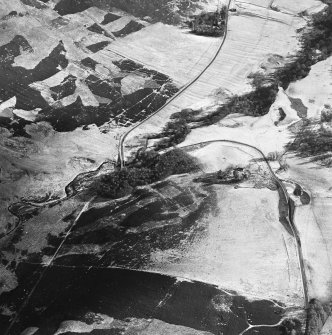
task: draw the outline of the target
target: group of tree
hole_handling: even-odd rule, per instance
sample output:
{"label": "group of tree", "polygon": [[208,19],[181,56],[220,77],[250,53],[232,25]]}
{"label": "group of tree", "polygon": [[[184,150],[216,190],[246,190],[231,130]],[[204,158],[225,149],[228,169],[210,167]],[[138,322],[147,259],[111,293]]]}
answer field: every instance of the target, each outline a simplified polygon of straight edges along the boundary
{"label": "group of tree", "polygon": [[184,117],[181,116],[177,118],[174,118],[166,124],[166,125],[163,129],[162,133],[159,135],[164,138],[156,144],[156,149],[158,150],[168,148],[172,146],[174,146],[184,141],[186,137],[190,132],[191,130],[189,125],[187,121]]}
{"label": "group of tree", "polygon": [[279,327],[279,331],[280,330],[282,335],[303,335],[302,328],[302,324],[300,320],[296,318],[287,318],[285,319],[284,319]]}
{"label": "group of tree", "polygon": [[[309,73],[312,65],[321,60],[325,59],[332,54],[332,4],[326,1],[327,7],[321,12],[313,15],[309,29],[302,34],[301,41],[302,46],[300,52],[291,61],[268,77],[260,74],[255,74],[251,76],[252,84],[254,91],[240,96],[236,95],[229,98],[227,102],[211,113],[207,113],[201,116],[199,111],[195,111],[186,109],[180,112],[173,114],[171,121],[167,123],[162,132],[158,137],[163,138],[156,146],[157,149],[163,149],[181,143],[190,132],[193,125],[198,126],[207,126],[218,122],[230,114],[238,113],[250,116],[262,116],[268,113],[277,96],[279,85],[286,89],[290,82],[303,78]],[[313,142],[318,143],[312,147],[311,151],[322,151],[326,149],[327,136],[323,136],[319,141],[317,132],[311,141],[309,137],[310,130],[303,130],[300,138],[304,137],[306,139],[301,147],[305,148]],[[296,141],[291,147],[301,144]]]}
{"label": "group of tree", "polygon": [[196,34],[202,35],[213,36],[221,36],[224,34],[226,26],[227,7],[223,6],[221,9],[214,12],[203,12],[198,15],[195,15],[191,21],[189,21],[189,26],[192,32]]}
{"label": "group of tree", "polygon": [[98,194],[102,196],[115,199],[129,195],[135,187],[151,184],[175,174],[182,174],[196,171],[198,168],[198,164],[196,160],[181,149],[175,149],[159,155],[156,151],[144,151],[139,153],[133,163],[126,167],[103,176],[96,182],[95,187]]}
{"label": "group of tree", "polygon": [[191,131],[193,125],[206,126],[217,123],[229,114],[239,113],[250,116],[261,116],[267,114],[276,97],[278,90],[277,85],[271,84],[270,85],[257,87],[254,91],[241,96],[237,95],[229,98],[228,102],[218,108],[213,112],[200,115],[201,110],[185,109],[172,115],[170,120],[163,129],[161,133],[157,135],[151,135],[151,138],[162,138],[155,146],[155,150],[165,149],[183,142]]}
{"label": "group of tree", "polygon": [[314,161],[320,161],[323,165],[328,166],[332,166],[332,132],[325,129],[322,125],[315,121],[305,120],[302,125],[300,129],[294,136],[293,141],[288,144],[286,148],[291,151],[295,152],[302,157],[310,157]]}
{"label": "group of tree", "polygon": [[230,114],[238,113],[250,116],[262,116],[268,113],[271,106],[274,102],[276,98],[278,91],[278,86],[274,84],[269,84],[271,85],[257,87],[254,91],[240,96],[236,95],[230,98],[228,102],[224,105],[218,108],[215,112],[210,114],[205,117],[204,124],[212,124],[218,122],[226,116]]}
{"label": "group of tree", "polygon": [[332,109],[331,105],[327,104],[325,104],[323,109],[321,113],[321,122],[331,123],[332,121]]}
{"label": "group of tree", "polygon": [[313,15],[311,22],[307,30],[302,33],[301,42],[301,50],[291,61],[282,68],[281,68],[273,75],[278,84],[284,88],[288,87],[289,83],[303,78],[307,76],[312,66],[319,61],[324,60],[332,55],[332,3],[326,0],[327,7],[322,11]]}
{"label": "group of tree", "polygon": [[327,319],[331,314],[332,309],[331,308],[331,303],[323,303],[317,299],[312,299],[309,303],[307,314],[306,335],[319,335]]}

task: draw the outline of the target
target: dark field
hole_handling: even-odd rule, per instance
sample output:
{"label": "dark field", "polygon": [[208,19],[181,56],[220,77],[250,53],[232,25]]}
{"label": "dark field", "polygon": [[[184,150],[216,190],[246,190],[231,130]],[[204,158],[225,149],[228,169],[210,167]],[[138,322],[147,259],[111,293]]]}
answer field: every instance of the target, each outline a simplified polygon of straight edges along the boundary
{"label": "dark field", "polygon": [[[53,266],[48,268],[39,284],[19,315],[17,321],[11,329],[10,335],[19,335],[26,327],[36,326],[40,329],[34,334],[41,335],[53,335],[62,321],[71,320],[85,320],[85,316],[92,312],[105,314],[119,320],[125,320],[129,318],[146,319],[158,319],[171,324],[180,325],[216,334],[235,335],[247,328],[245,314],[251,319],[253,324],[275,324],[280,320],[282,312],[280,308],[274,306],[272,302],[264,301],[258,301],[251,303],[241,296],[230,295],[219,290],[215,287],[197,282],[180,282],[175,278],[154,274],[118,269],[70,268]],[[27,294],[22,292],[30,289],[33,281],[43,270],[39,267],[22,263],[20,268],[25,280],[20,289],[4,296],[2,301],[19,307]],[[259,334],[271,335],[283,333],[273,328],[264,328]],[[1,316],[0,327],[4,330],[9,324],[8,318]],[[93,332],[93,334],[110,334],[110,330],[103,332]]]}

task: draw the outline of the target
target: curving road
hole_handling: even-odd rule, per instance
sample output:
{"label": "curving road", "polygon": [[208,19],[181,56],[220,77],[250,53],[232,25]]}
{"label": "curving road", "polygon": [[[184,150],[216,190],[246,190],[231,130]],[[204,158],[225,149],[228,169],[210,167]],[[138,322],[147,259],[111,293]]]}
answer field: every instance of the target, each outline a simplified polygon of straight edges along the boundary
{"label": "curving road", "polygon": [[[304,264],[301,243],[298,231],[293,221],[294,213],[294,208],[292,208],[292,203],[284,186],[275,174],[263,152],[258,148],[248,144],[236,141],[226,140],[216,140],[212,141],[201,142],[187,146],[181,147],[184,149],[199,145],[218,142],[225,143],[230,143],[245,146],[253,149],[260,154],[266,163],[275,181],[282,190],[287,200],[288,206],[288,219],[289,225],[296,240],[296,246],[299,265],[301,274],[302,284],[305,306],[307,306],[309,301],[308,294],[308,288]],[[152,117],[160,112],[190,87],[199,80],[209,67],[213,64],[220,53],[227,37],[228,31],[228,19],[229,21],[228,11],[232,0],[229,0],[227,7],[226,22],[225,33],[221,40],[220,45],[215,55],[202,71],[192,80],[188,83],[159,109],[144,120],[133,127],[123,134],[120,138],[118,152],[121,168],[125,167],[124,143],[129,134],[137,128],[139,127]],[[14,229],[4,236],[0,236],[0,238],[8,235],[16,229],[19,224]],[[10,328],[6,331],[9,333]],[[31,295],[34,292],[30,292]],[[38,282],[36,286],[38,286]]]}
{"label": "curving road", "polygon": [[[269,162],[263,152],[257,147],[242,142],[227,140],[215,140],[213,141],[201,142],[187,146],[181,147],[183,149],[189,148],[198,145],[219,142],[236,144],[248,147],[259,153],[266,163],[275,181],[282,190],[287,200],[288,208],[288,219],[289,225],[296,240],[296,246],[299,266],[301,274],[305,308],[309,304],[308,287],[304,264],[302,249],[299,233],[293,220],[295,210],[291,200],[284,186],[275,174],[270,165]],[[129,134],[146,122],[152,117],[160,112],[171,103],[179,96],[200,79],[200,78],[215,61],[221,51],[227,37],[228,29],[229,11],[231,0],[229,0],[228,3],[227,8],[225,33],[222,39],[219,47],[215,55],[199,75],[198,75],[181,89],[160,108],[144,120],[140,122],[121,135],[119,140],[118,153],[121,168],[125,167],[124,143]]]}
{"label": "curving road", "polygon": [[131,128],[126,132],[122,134],[119,140],[118,155],[121,167],[122,169],[125,165],[124,150],[124,142],[130,133],[140,126],[152,117],[160,112],[167,106],[172,102],[185,91],[200,79],[201,77],[206,71],[215,61],[221,51],[227,37],[228,31],[228,24],[229,16],[228,14],[230,6],[232,0],[228,0],[226,15],[225,32],[222,38],[219,46],[215,55],[202,71],[193,79],[189,82],[183,87],[172,97],[161,107],[156,111],[150,115],[144,120],[140,122]]}
{"label": "curving road", "polygon": [[[298,261],[301,277],[303,294],[304,298],[304,304],[305,308],[308,306],[309,302],[308,285],[305,270],[304,261],[301,242],[300,236],[293,219],[294,218],[295,208],[293,203],[289,196],[285,187],[276,175],[273,170],[268,160],[263,152],[258,148],[252,145],[245,143],[237,141],[227,140],[213,140],[209,141],[205,141],[181,147],[180,148],[184,150],[192,148],[196,146],[215,143],[228,143],[235,144],[247,147],[252,149],[256,151],[263,159],[267,165],[270,172],[274,180],[281,189],[283,191],[284,195],[287,200],[288,210],[288,216],[287,218],[289,226],[296,241],[296,248],[298,259]],[[120,144],[123,145],[123,142]]]}
{"label": "curving road", "polygon": [[247,147],[253,149],[261,155],[267,165],[270,172],[274,180],[277,184],[282,190],[287,200],[288,208],[288,222],[291,229],[294,237],[296,241],[296,246],[299,266],[301,274],[302,285],[304,300],[305,307],[307,307],[309,303],[308,286],[305,270],[304,261],[301,243],[299,233],[293,220],[295,211],[294,205],[287,192],[286,188],[276,175],[271,167],[269,162],[264,153],[258,148],[252,145],[245,143],[237,141],[227,140],[213,140],[209,141],[201,142],[185,146],[179,148],[184,149],[189,149],[195,146],[205,144],[220,143],[228,143],[235,144]]}

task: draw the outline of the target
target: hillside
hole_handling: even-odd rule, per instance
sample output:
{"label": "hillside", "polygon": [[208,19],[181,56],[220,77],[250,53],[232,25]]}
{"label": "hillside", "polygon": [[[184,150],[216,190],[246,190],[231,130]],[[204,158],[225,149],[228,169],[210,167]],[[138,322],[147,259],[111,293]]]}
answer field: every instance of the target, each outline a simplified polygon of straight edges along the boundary
{"label": "hillside", "polygon": [[[197,0],[0,0],[0,335],[120,334],[249,335],[312,335],[331,332],[332,232],[330,221],[332,214],[331,192],[332,140],[332,38],[332,6],[330,1],[310,0],[295,1],[271,0],[230,1]],[[223,7],[222,27],[210,20],[211,29],[221,31],[215,36],[196,35],[189,26],[194,18],[214,18]]]}

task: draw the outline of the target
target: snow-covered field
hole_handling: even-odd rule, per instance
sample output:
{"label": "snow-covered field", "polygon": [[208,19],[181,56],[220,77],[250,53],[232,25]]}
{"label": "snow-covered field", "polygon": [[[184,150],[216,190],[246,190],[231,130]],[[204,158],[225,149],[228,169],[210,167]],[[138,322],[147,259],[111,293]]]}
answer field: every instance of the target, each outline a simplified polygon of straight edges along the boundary
{"label": "snow-covered field", "polygon": [[247,77],[251,73],[255,72],[274,55],[278,55],[283,58],[295,53],[299,46],[296,31],[306,23],[305,19],[247,4],[234,2],[237,4],[238,11],[236,15],[231,15],[229,21],[229,31],[224,45],[216,60],[206,71],[199,80],[187,89],[161,112],[151,118],[145,123],[130,134],[125,144],[130,145],[130,141],[136,141],[135,137],[152,132],[158,132],[166,123],[170,115],[187,107],[199,108],[213,105],[224,100],[225,94],[242,94],[251,90],[250,82]]}
{"label": "snow-covered field", "polygon": [[89,130],[78,129],[69,133],[57,133],[48,124],[41,124],[27,126],[27,132],[32,136],[29,140],[16,137],[8,138],[8,133],[0,134],[0,140],[1,152],[0,165],[2,172],[1,177],[4,182],[0,184],[1,203],[0,208],[0,233],[5,229],[7,223],[14,224],[14,218],[7,210],[7,206],[23,197],[38,197],[48,194],[57,197],[65,196],[65,187],[78,173],[96,169],[103,161],[116,158],[111,155],[116,152],[115,132],[104,134],[100,132],[96,126],[91,126]]}
{"label": "snow-covered field", "polygon": [[[286,92],[280,89],[276,100],[271,107],[270,112],[266,115],[262,117],[253,117],[234,114],[228,116],[218,123],[210,126],[193,129],[181,146],[192,144],[199,142],[197,139],[211,140],[235,140],[256,146],[266,154],[276,151],[283,152],[285,146],[291,139],[291,134],[288,128],[291,124],[296,122],[300,119],[289,98],[293,98],[300,99],[305,107],[308,109],[307,113],[309,118],[319,119],[325,104],[332,104],[332,72],[328,70],[332,65],[332,56],[326,60],[320,62],[313,66],[308,76],[303,79],[290,84]],[[278,108],[282,108],[286,115],[285,119],[276,125],[274,124],[277,119]]]}
{"label": "snow-covered field", "polygon": [[289,155],[287,162],[289,165],[289,170],[282,175],[282,178],[291,180],[300,184],[305,190],[309,191],[311,198],[311,204],[296,208],[294,221],[300,233],[304,257],[307,268],[307,274],[309,281],[309,293],[311,297],[316,297],[324,300],[332,298],[332,228],[331,224],[332,210],[332,178],[331,169],[325,168],[315,164]]}
{"label": "snow-covered field", "polygon": [[[205,230],[202,237],[186,250],[155,251],[151,257],[151,264],[147,270],[159,271],[163,273],[197,280],[214,284],[221,288],[232,290],[251,298],[275,299],[290,305],[303,305],[303,298],[301,278],[298,264],[294,239],[288,234],[279,221],[278,202],[278,193],[267,189],[235,189],[229,186],[217,185],[213,188],[217,195],[218,206],[213,213],[205,217],[200,224]],[[176,262],[171,261],[176,258]]]}
{"label": "snow-covered field", "polygon": [[308,118],[320,118],[320,114],[326,103],[332,105],[332,55],[331,57],[312,66],[311,70],[308,76],[300,80],[290,84],[287,90],[287,94],[291,97],[301,99],[303,103],[308,109]]}
{"label": "snow-covered field", "polygon": [[[129,318],[124,321],[115,319],[103,314],[96,314],[95,317],[97,321],[89,324],[81,321],[70,320],[62,322],[54,335],[57,335],[71,333],[89,333],[100,330],[110,330],[114,329],[117,330],[121,327],[126,330],[125,333],[128,334],[138,333],[146,335],[153,335],[157,334],[170,335],[212,335],[212,333],[206,331],[202,331],[187,327],[168,323],[155,319],[145,319]],[[32,335],[39,329],[36,327],[29,327],[21,334],[28,335]]]}
{"label": "snow-covered field", "polygon": [[320,334],[321,335],[332,335],[332,316],[330,316],[326,322]]}
{"label": "snow-covered field", "polygon": [[297,14],[306,11],[310,14],[318,12],[322,10],[326,5],[320,1],[318,0],[308,0],[310,1],[296,0],[291,1],[285,0],[274,0],[272,4],[272,6],[278,9],[278,10],[288,12],[292,14]]}
{"label": "snow-covered field", "polygon": [[241,0],[237,3],[244,3],[248,4],[249,3],[258,6],[266,8],[270,7],[286,13],[295,15],[304,11],[306,11],[311,14],[321,10],[326,6],[319,0],[305,0],[307,1],[299,0],[295,0],[291,1],[285,0],[251,0],[249,1]]}
{"label": "snow-covered field", "polygon": [[[297,255],[295,239],[290,235],[279,221],[279,197],[277,192],[266,188],[256,188],[245,181],[236,188],[230,185],[214,185],[213,190],[216,194],[218,206],[204,217],[199,224],[203,232],[187,247],[165,250],[167,251],[156,250],[152,253],[151,262],[147,269],[153,271],[211,283],[223,289],[233,290],[250,298],[276,299],[287,304],[301,306],[303,302],[302,284]],[[263,176],[265,181],[272,177],[264,162],[253,163],[253,159],[261,158],[255,150],[239,145],[227,143],[213,143],[200,148],[189,149],[188,153],[198,159],[204,172],[214,172],[231,166],[246,167],[250,164],[259,164],[258,169]]]}
{"label": "snow-covered field", "polygon": [[207,173],[214,172],[220,170],[224,170],[231,165],[241,167],[245,167],[249,164],[251,159],[255,158],[258,154],[248,152],[251,150],[246,150],[233,144],[221,143],[216,142],[192,151],[189,150],[189,154],[194,157],[199,161],[203,171]]}
{"label": "snow-covered field", "polygon": [[[278,193],[267,188],[255,188],[251,185],[242,185],[238,188],[228,185],[213,185],[219,207],[211,211],[200,222],[203,234],[189,247],[164,251],[154,250],[146,270],[207,282],[252,298],[275,299],[288,305],[303,305],[303,291],[295,240],[279,222]],[[186,108],[212,107],[224,101],[226,95],[246,93],[252,89],[248,75],[260,69],[263,64],[273,66],[273,58],[277,55],[281,61],[298,50],[297,29],[306,25],[306,19],[296,15],[306,9],[310,14],[323,8],[319,0],[287,1],[250,0],[246,1],[234,1],[232,6],[238,10],[230,15],[228,35],[224,45],[216,60],[196,82],[165,108],[131,133],[125,143],[125,153],[129,155],[131,146],[142,136],[160,131],[166,124],[172,114]],[[99,75],[110,76],[117,70],[107,65],[120,54],[169,76],[180,86],[185,85],[202,71],[215,54],[220,44],[221,39],[191,35],[188,30],[159,23],[150,25],[121,39],[86,33],[82,26],[102,21],[105,12],[95,7],[78,14],[68,15],[71,23],[60,29],[56,36],[63,40],[70,63],[67,70],[46,80],[34,83],[39,88],[60,84],[66,75],[73,74],[77,77],[77,91],[63,101],[66,106],[81,95],[84,105],[98,106],[98,100],[83,82],[90,72],[75,65],[86,55],[86,45],[107,39],[112,44],[91,56],[100,63],[96,68]],[[25,129],[32,137],[24,142],[19,138],[11,138],[5,130],[0,135],[1,154],[0,158],[1,178],[14,183],[0,183],[0,234],[4,231],[7,223],[14,225],[14,218],[7,210],[8,205],[25,197],[49,194],[54,197],[64,197],[64,187],[80,172],[93,170],[104,161],[115,158],[119,130],[103,133],[93,125],[87,130],[77,129],[69,133],[56,133],[48,124],[28,125]],[[257,118],[234,114],[211,126],[193,129],[180,147],[208,140],[233,140],[256,146],[265,153],[282,152],[292,136],[287,127],[300,119],[289,98],[299,98],[308,109],[308,117],[319,118],[323,105],[332,103],[332,72],[326,70],[332,67],[332,57],[312,67],[308,77],[290,85],[287,91],[280,90],[276,101],[267,115]],[[300,183],[311,195],[311,205],[297,207],[294,221],[299,230],[309,285],[309,295],[324,300],[332,297],[332,228],[330,221],[332,214],[332,177],[329,170],[288,155],[289,171],[282,173],[282,178]],[[34,9],[30,9],[30,17],[23,17],[12,22],[8,19],[7,26],[13,24],[12,36],[1,34],[8,41],[19,32],[27,38],[34,49],[42,51],[29,55],[23,54],[15,59],[15,65],[31,69],[59,43],[52,33],[52,25],[57,17],[52,10],[40,23]],[[70,199],[65,207],[48,209],[24,227],[25,240],[16,244],[17,249],[34,253],[47,246],[48,232],[54,228],[54,234],[64,232],[68,224],[57,218],[81,209],[82,204],[76,199]],[[215,143],[189,153],[201,162],[204,172],[213,172],[231,165],[245,167],[258,155],[252,150],[238,146]],[[129,94],[144,86],[147,80],[133,74],[122,79],[122,93]],[[73,321],[59,328],[57,335],[72,330],[79,331],[94,330],[91,325],[79,324]],[[124,27],[132,17],[127,16],[103,27],[110,33]],[[148,331],[152,334],[156,331],[155,322],[167,335],[179,330],[153,320]],[[13,99],[0,106],[0,116],[6,116],[15,104]],[[14,110],[13,113],[27,119],[34,120],[35,111]],[[285,119],[278,123],[279,107],[286,113]],[[214,9],[218,1],[212,0],[205,9]],[[13,8],[27,9],[15,0]],[[50,98],[46,89],[42,92],[46,100]],[[194,334],[191,330],[185,329],[183,333]]]}
{"label": "snow-covered field", "polygon": [[146,64],[150,67],[173,78],[178,85],[182,86],[199,73],[214,55],[220,43],[219,39],[210,37],[204,37],[191,34],[188,29],[183,29],[173,26],[158,23],[145,28],[122,39],[119,39],[111,44],[107,49],[117,52],[131,59],[136,60],[141,63]]}
{"label": "snow-covered field", "polygon": [[[247,117],[240,115],[231,115],[218,124],[203,128],[199,128],[192,130],[185,140],[180,146],[183,146],[198,143],[203,139],[204,141],[219,140],[235,140],[255,146],[262,150],[266,154],[277,151],[283,151],[285,145],[291,137],[287,132],[283,132],[277,127],[267,130],[267,126],[263,128],[255,127],[255,122],[258,121],[251,117]],[[234,128],[228,125],[232,123],[239,124],[239,126]]]}
{"label": "snow-covered field", "polygon": [[[324,300],[331,298],[332,280],[332,228],[330,223],[332,215],[332,175],[329,169],[307,161],[287,155],[286,160],[290,170],[280,175],[282,179],[289,180],[296,182],[303,186],[305,190],[309,191],[311,198],[311,205],[301,206],[296,209],[294,221],[299,231],[301,240],[309,286],[309,296]],[[272,109],[268,115],[258,119],[236,115],[230,115],[218,124],[203,128],[194,129],[180,146],[184,146],[199,142],[199,139],[210,140],[224,139],[235,140],[256,146],[266,154],[276,151],[284,152],[284,146],[291,138],[287,126],[298,119],[287,102],[279,97],[280,103],[287,115],[284,125],[273,126]],[[319,103],[319,99],[314,117],[319,117],[321,105],[327,100],[322,99]],[[309,97],[302,95],[303,100]],[[271,123],[267,122],[271,117]],[[282,95],[285,99],[284,92]]]}
{"label": "snow-covered field", "polygon": [[[291,140],[291,134],[288,128],[289,125],[299,120],[299,118],[294,110],[290,107],[290,102],[284,91],[280,89],[275,102],[271,107],[270,112],[266,115],[262,117],[258,117],[244,116],[240,114],[232,114],[226,117],[218,123],[207,127],[194,128],[187,137],[184,142],[179,145],[180,147],[197,143],[201,141],[224,140],[233,140],[252,145],[263,151],[266,155],[271,152],[284,152],[284,146]],[[283,108],[286,115],[285,119],[276,125],[274,124],[278,119],[277,113],[279,108]]]}
{"label": "snow-covered field", "polygon": [[[199,80],[159,113],[130,134],[126,142],[128,152],[132,143],[149,132],[158,132],[167,121],[170,115],[184,108],[207,108],[222,100],[225,94],[242,94],[250,90],[247,76],[258,69],[271,55],[287,56],[294,53],[298,47],[296,29],[304,25],[307,21],[294,15],[307,9],[310,14],[323,8],[319,1],[296,2],[274,1],[273,6],[283,10],[279,13],[263,8],[269,5],[266,1],[250,2],[252,4],[235,2],[239,14],[230,16],[229,25],[229,34],[217,60],[203,75]],[[257,118],[240,115],[230,115],[215,125],[193,129],[186,139],[180,146],[184,146],[210,140],[235,140],[256,146],[266,154],[277,151],[284,152],[284,147],[292,138],[287,126],[301,120],[289,98],[299,98],[308,109],[308,116],[318,118],[324,104],[331,104],[331,71],[326,70],[331,67],[331,58],[314,65],[308,77],[292,84],[286,92],[280,89],[277,99],[267,115]],[[331,291],[332,270],[329,257],[332,253],[332,230],[328,222],[332,215],[332,205],[330,199],[331,189],[327,189],[332,183],[326,176],[330,171],[322,168],[317,176],[316,167],[294,161],[288,157],[290,168],[289,176],[312,193],[315,189],[311,205],[297,208],[295,221],[300,233],[309,285],[309,296],[324,299],[328,298]],[[231,269],[230,265],[247,258],[233,256],[223,249],[225,242],[221,243],[219,251],[209,250],[209,245],[216,246],[229,231],[221,233],[223,221],[237,215],[226,210],[244,202],[241,207],[246,207],[246,212],[241,214],[238,220],[244,215],[250,218],[251,208],[267,191],[257,191],[256,199],[253,195],[256,191],[249,192],[241,199],[241,192],[232,190],[218,192],[221,206],[216,221],[209,217],[207,224],[213,232],[210,237],[218,236],[217,241],[202,240],[202,249],[198,252],[189,253],[181,259],[180,265],[167,266],[167,256],[156,253],[156,264],[171,273],[178,273],[182,271],[183,275],[198,279],[200,276],[195,269],[202,268],[204,274],[210,273],[212,278],[206,278],[220,285],[219,279],[226,276],[221,286],[233,285],[241,292],[245,291],[243,281],[237,282],[239,278],[243,279],[246,272],[253,294],[265,294],[257,291],[263,286],[275,295],[277,291],[262,281],[256,288],[255,265],[250,263],[252,272],[244,265]],[[198,158],[204,160],[206,170],[212,170],[223,163],[222,155],[214,155],[205,147],[194,155]],[[296,280],[296,287],[286,286],[287,280],[279,278],[284,286],[279,288],[286,297],[287,291],[302,295],[299,276]],[[212,260],[225,255],[229,262],[229,267],[224,268],[216,278],[216,267]],[[287,118],[275,125],[278,108],[283,108]],[[289,248],[293,254],[293,270],[297,269],[294,240]],[[242,234],[249,236],[248,241],[241,241],[241,245],[248,245],[244,250],[253,250],[250,245],[251,231]],[[236,231],[238,227],[246,229],[240,224],[230,230]],[[212,222],[218,222],[219,228],[212,227]],[[282,277],[287,272],[275,270]],[[283,259],[280,253],[275,259]],[[257,251],[252,251],[257,260]],[[222,206],[222,201],[227,201],[226,205]],[[264,249],[264,241],[259,243]],[[242,254],[238,249],[236,255]],[[267,270],[261,269],[262,273]]]}

